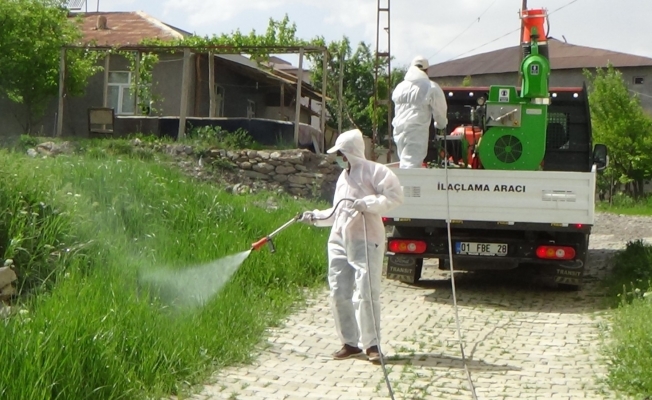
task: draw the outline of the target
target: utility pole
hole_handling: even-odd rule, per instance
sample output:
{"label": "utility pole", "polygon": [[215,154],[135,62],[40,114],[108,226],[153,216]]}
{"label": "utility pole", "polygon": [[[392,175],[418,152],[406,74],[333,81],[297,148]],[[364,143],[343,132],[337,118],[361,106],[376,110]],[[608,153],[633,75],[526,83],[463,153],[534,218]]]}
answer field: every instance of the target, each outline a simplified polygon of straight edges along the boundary
{"label": "utility pole", "polygon": [[343,105],[343,89],[344,67],[344,62],[345,52],[342,48],[340,52],[339,67],[338,92],[338,134],[339,136],[342,132]]}
{"label": "utility pole", "polygon": [[[374,86],[373,121],[372,154],[371,152],[372,160],[376,160],[375,148],[379,141],[378,113],[381,105],[386,105],[388,113],[388,147],[387,160],[389,163],[391,151],[391,110],[391,63],[390,40],[390,0],[377,0],[376,50],[374,74]],[[379,88],[379,70],[383,64],[386,65],[388,90],[385,98],[380,99],[378,94]],[[387,51],[380,52],[380,33],[381,29],[385,31],[387,35]],[[385,15],[386,19],[385,26],[381,28],[381,15]]]}

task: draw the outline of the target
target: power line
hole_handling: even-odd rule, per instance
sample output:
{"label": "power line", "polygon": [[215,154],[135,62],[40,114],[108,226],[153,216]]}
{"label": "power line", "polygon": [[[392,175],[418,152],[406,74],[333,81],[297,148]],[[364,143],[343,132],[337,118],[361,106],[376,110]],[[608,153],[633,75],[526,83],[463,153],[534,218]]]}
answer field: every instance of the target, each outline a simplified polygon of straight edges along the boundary
{"label": "power line", "polygon": [[456,59],[462,56],[467,54],[484,47],[514,33],[520,31],[520,27],[507,33],[497,38],[483,44],[475,48],[463,53],[456,56],[446,61],[451,61]]}
{"label": "power line", "polygon": [[560,7],[549,13],[549,15],[550,15],[562,9],[567,7],[576,2],[580,0],[573,0],[568,3]]}
{"label": "power line", "polygon": [[[483,44],[471,50],[467,51],[452,58],[446,61],[451,61],[484,47],[508,36],[515,32],[520,31],[520,27],[507,33],[497,38]],[[547,14],[548,16],[553,14],[575,3],[580,0],[571,0],[571,1]]]}
{"label": "power line", "polygon": [[444,46],[428,58],[428,60],[429,60],[451,44],[471,28],[475,23],[479,22],[481,18],[497,1],[498,0],[494,0],[480,15],[476,18],[459,34]]}

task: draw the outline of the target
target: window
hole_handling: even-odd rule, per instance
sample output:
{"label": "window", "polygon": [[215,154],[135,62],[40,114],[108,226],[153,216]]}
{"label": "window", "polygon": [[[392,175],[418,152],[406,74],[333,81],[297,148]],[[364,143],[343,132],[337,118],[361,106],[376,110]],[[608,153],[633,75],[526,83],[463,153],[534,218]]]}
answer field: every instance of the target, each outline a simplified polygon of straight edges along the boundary
{"label": "window", "polygon": [[644,78],[642,77],[634,77],[633,79],[633,83],[636,85],[640,85],[644,84]]}
{"label": "window", "polygon": [[250,100],[248,100],[247,109],[247,118],[255,118],[256,110],[256,104],[254,101]]}
{"label": "window", "polygon": [[132,72],[113,71],[115,72],[109,72],[108,88],[108,106],[115,109],[115,115],[133,115],[135,110],[134,98],[132,94],[131,86]]}

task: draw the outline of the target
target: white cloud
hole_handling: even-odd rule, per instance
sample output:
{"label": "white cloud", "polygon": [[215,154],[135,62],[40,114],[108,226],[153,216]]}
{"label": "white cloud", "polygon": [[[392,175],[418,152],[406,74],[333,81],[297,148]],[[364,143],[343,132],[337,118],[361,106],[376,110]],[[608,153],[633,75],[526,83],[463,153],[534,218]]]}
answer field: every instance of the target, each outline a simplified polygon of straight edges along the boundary
{"label": "white cloud", "polygon": [[186,15],[191,26],[206,25],[216,22],[228,21],[235,18],[240,17],[247,13],[254,13],[265,12],[281,6],[286,6],[293,1],[281,0],[218,0],[199,2],[192,0],[169,0],[164,3],[164,14],[168,15],[173,14],[182,13]]}

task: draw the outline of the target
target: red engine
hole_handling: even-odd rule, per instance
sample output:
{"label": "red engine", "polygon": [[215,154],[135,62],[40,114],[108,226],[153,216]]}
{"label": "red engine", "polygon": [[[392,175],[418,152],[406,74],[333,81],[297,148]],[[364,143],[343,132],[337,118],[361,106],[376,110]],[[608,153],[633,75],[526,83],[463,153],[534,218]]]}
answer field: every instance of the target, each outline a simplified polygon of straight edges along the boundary
{"label": "red engine", "polygon": [[458,164],[462,163],[466,165],[470,165],[472,169],[477,169],[481,168],[479,159],[475,153],[475,149],[481,138],[483,133],[482,128],[474,126],[462,125],[454,129],[451,133],[450,138],[460,140],[461,146],[460,159],[456,160]]}

